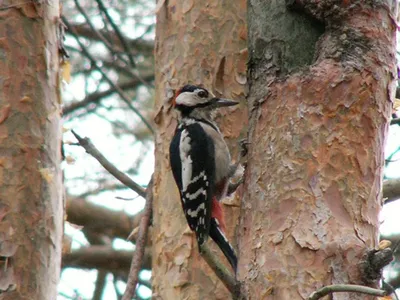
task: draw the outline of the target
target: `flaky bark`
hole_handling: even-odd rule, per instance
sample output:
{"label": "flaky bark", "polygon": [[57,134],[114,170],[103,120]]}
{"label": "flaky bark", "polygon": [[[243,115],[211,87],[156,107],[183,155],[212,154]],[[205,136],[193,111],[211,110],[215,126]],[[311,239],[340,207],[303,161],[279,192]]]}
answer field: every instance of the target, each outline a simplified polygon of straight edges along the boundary
{"label": "flaky bark", "polygon": [[[376,246],[382,195],[383,146],[386,138],[395,86],[395,25],[387,2],[357,1],[289,1],[297,4],[296,12],[287,12],[283,3],[255,1],[249,5],[250,103],[254,108],[251,120],[249,157],[239,236],[240,255],[239,278],[244,281],[244,290],[248,299],[304,299],[321,286],[338,283],[361,283],[358,264],[366,248]],[[325,23],[325,33],[319,37],[315,63],[309,67],[305,66],[311,57],[294,57],[293,44],[303,54],[316,46],[310,42],[319,36],[314,24],[298,16],[299,9]],[[332,299],[367,299],[365,295],[343,293],[334,295]],[[302,67],[302,71],[283,77],[291,71]],[[290,21],[293,27],[283,29]]]}
{"label": "flaky bark", "polygon": [[[169,165],[169,144],[177,124],[170,102],[175,89],[188,83],[203,85],[215,94],[244,101],[244,85],[246,81],[246,61],[247,57],[246,38],[245,1],[198,1],[175,0],[162,2],[157,14],[156,43],[156,114],[155,121],[157,125],[155,162],[153,229],[153,299],[230,299],[230,294],[215,276],[199,255],[194,235],[189,229],[183,214],[177,189]],[[226,137],[232,141],[231,148],[237,150],[237,139],[247,119],[244,111],[245,105],[243,101],[239,107],[229,110],[230,114],[225,116],[221,122],[221,127]],[[231,236],[237,224],[238,203],[231,203],[231,207],[225,209],[230,240],[236,245],[236,240]],[[218,249],[213,247],[215,253],[220,256],[221,261],[226,262]]]}
{"label": "flaky bark", "polygon": [[33,1],[18,4],[14,1],[2,1],[0,14],[0,183],[0,283],[1,299],[17,299],[44,300],[56,299],[61,259],[61,240],[63,229],[63,208],[60,165],[60,146],[61,136],[60,121],[59,64],[57,31],[59,12],[58,1],[43,2]]}

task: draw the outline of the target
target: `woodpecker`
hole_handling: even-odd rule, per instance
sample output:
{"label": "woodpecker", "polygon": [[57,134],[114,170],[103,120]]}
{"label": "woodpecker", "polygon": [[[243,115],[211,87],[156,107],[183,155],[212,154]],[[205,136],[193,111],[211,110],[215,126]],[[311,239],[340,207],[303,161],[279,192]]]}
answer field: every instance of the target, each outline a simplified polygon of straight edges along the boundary
{"label": "woodpecker", "polygon": [[219,129],[214,121],[214,113],[217,108],[238,105],[237,101],[215,97],[204,88],[192,85],[185,85],[176,92],[173,102],[174,107],[178,113],[178,124],[173,138],[170,145],[170,162],[173,175],[180,193],[182,207],[190,229],[195,232],[200,254],[201,246],[207,241],[208,235],[212,238],[222,251],[236,273],[237,257],[234,250],[225,235],[225,223],[220,200],[227,195],[230,179],[235,173],[237,165],[231,165],[231,158],[229,150]]}

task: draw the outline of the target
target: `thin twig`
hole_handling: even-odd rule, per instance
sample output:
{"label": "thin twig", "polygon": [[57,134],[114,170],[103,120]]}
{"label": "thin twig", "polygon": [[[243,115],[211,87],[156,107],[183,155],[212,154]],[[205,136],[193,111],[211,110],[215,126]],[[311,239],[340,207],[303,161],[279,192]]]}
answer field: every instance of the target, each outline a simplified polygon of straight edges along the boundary
{"label": "thin twig", "polygon": [[117,169],[112,163],[107,160],[93,144],[88,138],[84,138],[80,137],[77,133],[72,130],[71,131],[78,141],[81,146],[86,150],[86,152],[93,156],[106,170],[122,183],[134,191],[141,196],[144,197],[146,196],[146,192],[144,188],[139,185],[124,173]]}
{"label": "thin twig", "polygon": [[112,81],[103,70],[102,68],[98,66],[96,61],[89,52],[83,44],[79,39],[78,35],[74,29],[71,26],[66,18],[62,16],[62,20],[67,26],[69,31],[74,37],[81,49],[83,54],[89,59],[92,65],[96,67],[96,68],[107,82],[118,94],[121,98],[127,105],[144,123],[153,134],[155,132],[150,124],[144,117],[131,103],[127,95],[123,92],[121,88]]}
{"label": "thin twig", "polygon": [[215,256],[207,245],[203,244],[201,247],[201,254],[204,259],[217,276],[231,293],[234,299],[238,298],[240,294],[240,284],[235,278],[228,270]]}
{"label": "thin twig", "polygon": [[[117,92],[114,88],[110,87],[110,88],[104,91],[98,92],[94,92],[88,95],[82,100],[77,102],[73,102],[70,104],[64,107],[63,112],[64,116],[72,113],[79,109],[83,108],[91,104],[97,104],[101,102],[101,100]],[[121,90],[133,89],[137,87],[139,83],[138,79],[134,79],[118,85]],[[154,79],[154,74],[144,76],[146,80],[150,80]]]}
{"label": "thin twig", "polygon": [[125,51],[128,56],[130,63],[132,67],[135,67],[135,63],[133,57],[131,53],[131,50],[126,40],[112,18],[111,17],[107,9],[101,0],[96,0],[97,3],[100,9],[104,14],[108,20],[119,39]]}
{"label": "thin twig", "polygon": [[152,211],[152,207],[153,195],[152,191],[153,185],[153,176],[147,187],[146,192],[146,202],[144,210],[144,214],[141,220],[139,227],[139,231],[136,243],[135,253],[133,257],[126,287],[122,300],[131,300],[135,293],[139,275],[138,275],[141,268],[145,248],[147,240],[147,235],[151,217]]}
{"label": "thin twig", "polygon": [[100,31],[96,29],[88,15],[86,13],[82,6],[80,5],[79,0],[74,0],[76,6],[78,10],[83,16],[84,17],[86,22],[95,35],[102,41],[105,46],[110,52],[113,55],[115,55],[122,61],[126,64],[128,64],[128,63],[124,57],[114,49],[113,48],[109,41],[104,37]]}
{"label": "thin twig", "polygon": [[395,289],[392,285],[388,283],[384,280],[382,280],[382,289],[384,289],[387,293],[387,295],[393,295],[395,299],[395,300],[399,300],[399,299],[396,293]]}
{"label": "thin twig", "polygon": [[117,283],[117,279],[115,274],[113,274],[113,284],[116,295],[117,296],[117,300],[121,300],[122,299],[122,295],[118,288]]}
{"label": "thin twig", "polygon": [[359,285],[342,284],[339,284],[335,285],[331,285],[323,287],[314,292],[309,296],[308,300],[316,300],[321,298],[329,294],[339,292],[353,292],[371,295],[377,296],[381,296],[382,297],[386,295],[386,291],[368,287]]}
{"label": "thin twig", "polygon": [[97,37],[101,40],[107,49],[112,53],[114,53],[114,50],[109,42],[95,27],[91,21],[91,20],[81,5],[80,6],[79,0],[74,0],[75,5],[78,10],[82,15],[85,19],[86,23]]}

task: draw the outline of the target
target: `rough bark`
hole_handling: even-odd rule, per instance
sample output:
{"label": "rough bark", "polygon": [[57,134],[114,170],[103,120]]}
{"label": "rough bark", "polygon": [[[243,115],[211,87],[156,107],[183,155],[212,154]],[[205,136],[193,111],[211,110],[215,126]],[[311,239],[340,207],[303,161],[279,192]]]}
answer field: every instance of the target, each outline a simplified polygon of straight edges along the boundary
{"label": "rough bark", "polygon": [[[243,280],[243,290],[249,299],[305,299],[315,290],[324,285],[340,283],[361,283],[358,263],[366,248],[376,246],[379,224],[378,219],[382,198],[382,171],[384,163],[383,151],[395,89],[395,24],[386,1],[293,1],[307,14],[307,18],[315,17],[325,25],[325,33],[314,43],[320,31],[308,29],[317,21],[304,22],[305,15],[300,16],[298,12],[287,12],[283,3],[252,0],[249,4],[249,51],[250,55],[249,74],[249,102],[252,109],[249,154],[239,233],[239,279]],[[333,295],[333,299],[366,299],[365,295],[342,293]],[[310,67],[305,66],[312,56],[301,56],[310,49],[316,49],[314,62]],[[298,43],[295,50],[292,45]]]}
{"label": "rough bark", "polygon": [[0,13],[0,180],[0,287],[1,299],[30,299],[47,300],[56,298],[61,261],[61,244],[63,229],[63,208],[60,165],[61,134],[60,121],[59,64],[57,29],[60,9],[58,1],[42,2],[31,1],[18,4],[14,1],[2,1]]}
{"label": "rough bark", "polygon": [[[157,15],[155,59],[156,57],[156,117],[157,131],[156,136],[153,226],[153,299],[230,299],[229,293],[199,255],[194,235],[189,229],[183,214],[177,189],[169,165],[169,144],[176,126],[175,116],[170,103],[174,90],[187,83],[202,85],[214,93],[242,101],[241,106],[229,110],[229,115],[224,116],[220,123],[226,138],[231,139],[231,148],[237,150],[237,140],[243,127],[247,122],[244,101],[244,86],[246,82],[246,61],[247,57],[246,40],[246,22],[245,18],[246,4],[245,0],[229,1],[231,0],[202,2],[202,1],[173,0],[161,2]],[[236,242],[232,235],[237,223],[238,203],[231,200],[230,207],[225,206],[225,213],[227,217],[228,235],[235,246]],[[215,254],[220,255],[219,249],[213,247]],[[223,254],[219,258],[224,261]]]}

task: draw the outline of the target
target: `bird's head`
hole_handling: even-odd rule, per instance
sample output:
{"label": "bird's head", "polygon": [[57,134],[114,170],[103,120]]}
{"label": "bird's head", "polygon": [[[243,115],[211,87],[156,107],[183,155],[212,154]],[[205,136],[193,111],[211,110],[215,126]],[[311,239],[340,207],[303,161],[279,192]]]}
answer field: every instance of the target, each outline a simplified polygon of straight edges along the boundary
{"label": "bird's head", "polygon": [[191,116],[195,117],[199,114],[203,116],[203,117],[210,116],[212,111],[218,108],[236,105],[238,104],[238,102],[228,99],[216,97],[204,88],[198,86],[192,85],[185,85],[175,93],[175,96],[173,100],[173,106],[181,113],[182,117],[187,116]]}

